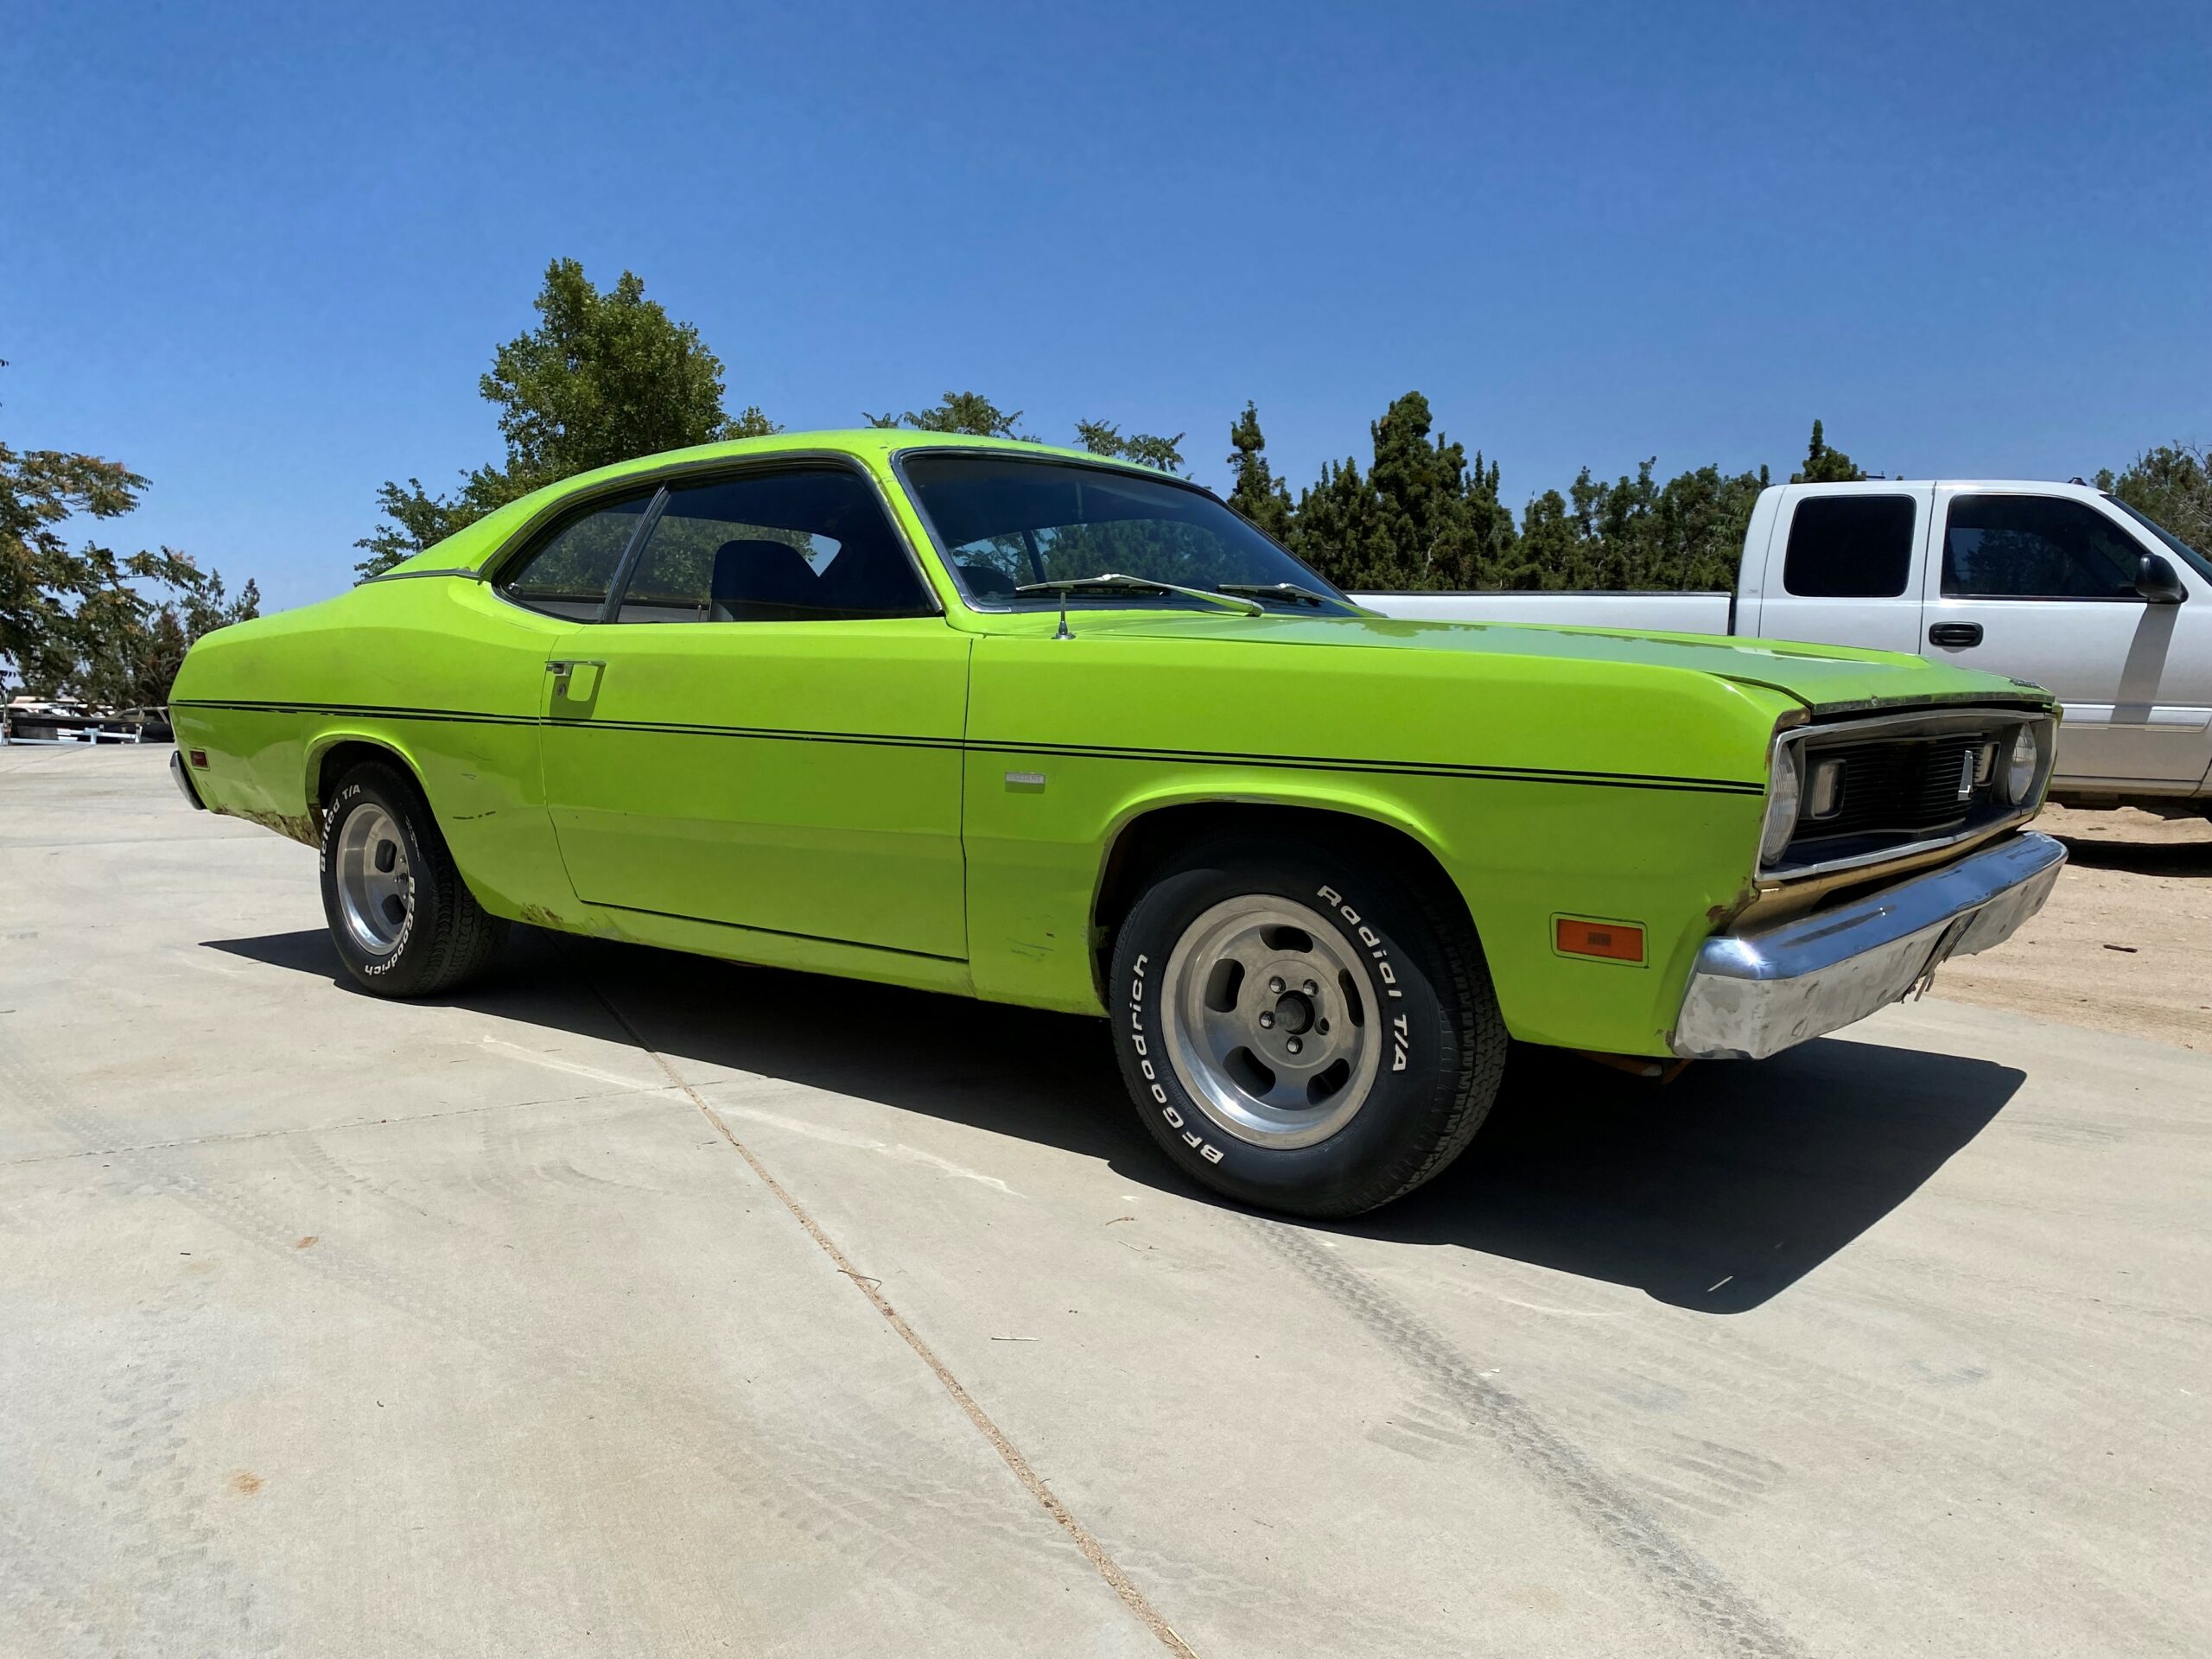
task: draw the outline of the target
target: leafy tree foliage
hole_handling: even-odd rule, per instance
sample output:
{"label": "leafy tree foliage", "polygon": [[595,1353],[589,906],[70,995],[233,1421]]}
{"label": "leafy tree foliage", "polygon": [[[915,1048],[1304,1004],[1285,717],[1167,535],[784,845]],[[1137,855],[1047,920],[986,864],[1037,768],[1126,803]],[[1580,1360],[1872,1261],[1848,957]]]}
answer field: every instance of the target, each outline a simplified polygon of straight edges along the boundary
{"label": "leafy tree foliage", "polygon": [[1826,443],[1821,423],[1817,418],[1813,423],[1807,459],[1802,469],[1792,475],[1790,483],[1860,481],[1866,476],[1845,453],[1829,448]]}
{"label": "leafy tree foliage", "polygon": [[918,411],[910,410],[902,414],[862,415],[868,426],[882,429],[906,427],[925,431],[1017,439],[1025,436],[1014,429],[1022,411],[1004,411],[982,395],[973,391],[945,391],[938,404]]}
{"label": "leafy tree foliage", "polygon": [[550,264],[535,303],[538,326],[498,347],[479,391],[499,409],[498,424],[506,444],[504,461],[469,472],[452,496],[431,494],[416,480],[381,486],[377,503],[385,522],[356,544],[369,555],[355,568],[362,577],[375,575],[533,489],[578,473],[657,452],[731,438],[763,435],[780,429],[754,406],[732,417],[724,411],[724,365],[702,342],[695,326],[671,319],[660,303],[645,299],[642,281],[626,270],[606,292],[594,288],[577,260],[557,258]]}
{"label": "leafy tree foliage", "polygon": [[73,551],[60,528],[73,515],[110,520],[132,511],[149,481],[118,463],[87,455],[50,450],[17,451],[0,442],[0,656],[28,690],[38,696],[78,696],[96,702],[127,707],[164,703],[186,648],[206,632],[258,613],[258,590],[251,580],[235,600],[228,598],[221,577],[173,549],[121,555],[93,542]]}
{"label": "leafy tree foliage", "polygon": [[1185,434],[1179,433],[1171,438],[1136,432],[1123,436],[1116,424],[1098,421],[1077,421],[1077,435],[1078,445],[1094,454],[1125,459],[1179,475],[1185,464],[1179,446]]}
{"label": "leafy tree foliage", "polygon": [[2107,468],[2097,474],[2097,485],[2160,524],[2188,544],[2212,556],[2212,454],[2203,446],[2174,442],[2145,451],[2117,476]]}

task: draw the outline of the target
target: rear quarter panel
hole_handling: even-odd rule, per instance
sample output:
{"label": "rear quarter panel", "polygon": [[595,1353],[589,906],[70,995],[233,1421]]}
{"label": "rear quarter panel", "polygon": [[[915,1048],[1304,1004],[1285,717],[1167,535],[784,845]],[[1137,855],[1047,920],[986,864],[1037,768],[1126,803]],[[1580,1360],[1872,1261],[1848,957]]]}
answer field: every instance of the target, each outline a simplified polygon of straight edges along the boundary
{"label": "rear quarter panel", "polygon": [[434,577],[374,582],[325,603],[225,629],[201,640],[188,655],[172,695],[172,715],[181,747],[205,751],[208,766],[194,773],[209,805],[314,844],[319,835],[314,782],[330,748],[348,740],[369,742],[395,753],[420,781],[471,890],[496,913],[523,918],[531,906],[572,906],[542,798],[537,729],[548,649],[564,625],[506,604],[474,579]]}

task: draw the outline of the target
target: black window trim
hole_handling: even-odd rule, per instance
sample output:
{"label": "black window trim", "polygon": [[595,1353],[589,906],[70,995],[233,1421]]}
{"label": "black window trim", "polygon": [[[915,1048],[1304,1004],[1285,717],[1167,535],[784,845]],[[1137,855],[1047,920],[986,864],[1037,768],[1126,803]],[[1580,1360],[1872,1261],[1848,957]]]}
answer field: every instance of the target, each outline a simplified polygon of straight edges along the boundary
{"label": "black window trim", "polygon": [[619,606],[620,594],[644,546],[642,534],[657,518],[672,488],[718,482],[753,474],[829,466],[856,474],[868,488],[921,588],[927,607],[918,614],[945,616],[944,601],[877,475],[857,454],[835,449],[808,448],[750,455],[686,461],[635,473],[566,494],[534,514],[472,574],[503,601],[538,617],[553,614],[523,605],[505,594],[499,586],[521,559],[535,550],[536,537],[553,522],[568,518],[570,512],[621,499],[648,485],[657,486],[610,582],[607,602],[598,620],[555,618],[581,626],[607,626]]}
{"label": "black window trim", "polygon": [[[1216,503],[1319,582],[1319,590],[1337,595],[1352,614],[1361,614],[1363,607],[1286,546],[1230,507],[1216,493],[1192,480],[1140,463],[1105,456],[1076,455],[1040,448],[1035,454],[994,444],[950,444],[922,442],[901,447],[890,453],[890,465],[964,608],[978,615],[1012,614],[1017,607],[1011,603],[985,604],[971,594],[958,576],[957,563],[906,467],[909,458],[940,455],[986,456],[1027,464],[1046,464],[1085,469],[1172,485]],[[1128,607],[1135,602],[1132,595],[1121,595],[1108,602]]]}
{"label": "black window trim", "polygon": [[1935,550],[1933,575],[1936,591],[1933,602],[1960,601],[2030,604],[2121,604],[2146,605],[2150,602],[2139,594],[2087,595],[1994,594],[1948,590],[1946,575],[1951,511],[1961,497],[2065,502],[2081,507],[2112,524],[2141,551],[2146,550],[2134,525],[2075,496],[2040,490],[2004,490],[1966,487],[1953,489],[1943,507],[1940,543]]}

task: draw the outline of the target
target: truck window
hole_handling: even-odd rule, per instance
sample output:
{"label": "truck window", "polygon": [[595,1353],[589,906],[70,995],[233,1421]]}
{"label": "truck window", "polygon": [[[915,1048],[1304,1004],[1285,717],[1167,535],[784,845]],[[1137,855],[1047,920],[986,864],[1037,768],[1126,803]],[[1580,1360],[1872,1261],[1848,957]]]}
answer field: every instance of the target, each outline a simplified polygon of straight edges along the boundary
{"label": "truck window", "polygon": [[2085,504],[2061,498],[2028,495],[1962,494],[1953,499],[1947,517],[1942,589],[1946,597],[2081,599],[2134,599],[2141,548],[2120,525]]}
{"label": "truck window", "polygon": [[1910,496],[1853,493],[1808,497],[1796,503],[1784,556],[1783,587],[1793,596],[1830,598],[1896,598],[1905,594],[1911,573],[1915,504]]}

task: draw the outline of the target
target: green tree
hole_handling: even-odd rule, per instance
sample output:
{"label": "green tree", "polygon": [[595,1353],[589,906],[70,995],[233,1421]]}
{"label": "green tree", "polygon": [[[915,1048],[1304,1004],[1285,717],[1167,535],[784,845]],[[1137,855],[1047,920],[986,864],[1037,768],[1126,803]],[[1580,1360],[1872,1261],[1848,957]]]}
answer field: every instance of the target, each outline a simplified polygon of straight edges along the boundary
{"label": "green tree", "polygon": [[918,411],[911,410],[900,414],[872,415],[862,412],[867,425],[880,429],[906,427],[924,431],[1014,439],[1025,436],[1014,429],[1022,411],[1004,411],[983,396],[973,391],[947,391],[938,404]]}
{"label": "green tree", "polygon": [[1861,481],[1866,475],[1847,455],[1826,445],[1821,423],[1816,418],[1813,423],[1807,458],[1802,469],[1792,475],[1791,483]]}
{"label": "green tree", "polygon": [[1518,590],[1570,589],[1580,586],[1586,543],[1581,525],[1569,513],[1567,499],[1555,488],[1532,499],[1523,511],[1521,527],[1510,562],[1501,567],[1497,586]]}
{"label": "green tree", "polygon": [[163,703],[185,649],[204,632],[257,613],[258,591],[251,580],[236,600],[227,598],[220,576],[172,549],[123,555],[94,542],[72,550],[60,529],[74,515],[110,520],[132,511],[149,482],[120,464],[96,457],[54,450],[17,451],[0,442],[0,657],[29,690],[41,696],[73,695],[120,706]]}
{"label": "green tree", "polygon": [[2177,442],[2145,451],[2117,476],[2107,468],[2097,474],[2097,485],[2165,527],[2183,542],[2212,556],[2212,455],[2205,447]]}
{"label": "green tree", "polygon": [[1226,503],[1261,531],[1287,545],[1292,539],[1294,512],[1287,484],[1274,473],[1265,455],[1265,442],[1254,404],[1249,400],[1244,411],[1230,430],[1233,451],[1227,462],[1234,470],[1234,483]]}
{"label": "green tree", "polygon": [[1094,454],[1126,459],[1169,473],[1179,474],[1185,463],[1179,447],[1185,434],[1179,433],[1172,438],[1146,434],[1122,435],[1115,423],[1078,420],[1076,424],[1077,444]]}
{"label": "green tree", "polygon": [[1376,499],[1353,458],[1348,457],[1340,464],[1325,461],[1319,480],[1300,495],[1293,522],[1292,550],[1305,563],[1340,588],[1377,585],[1360,579],[1375,564],[1369,552],[1376,533]]}
{"label": "green tree", "polygon": [[416,480],[381,486],[377,503],[385,522],[356,544],[369,555],[356,567],[360,576],[372,576],[534,489],[587,470],[655,453],[731,438],[763,435],[780,429],[754,406],[733,417],[724,411],[724,367],[691,324],[671,320],[659,302],[645,299],[642,281],[628,270],[604,293],[594,287],[575,259],[550,261],[535,302],[538,326],[496,347],[491,369],[480,378],[480,393],[495,406],[506,453],[501,463],[475,468],[451,497],[431,494]]}

